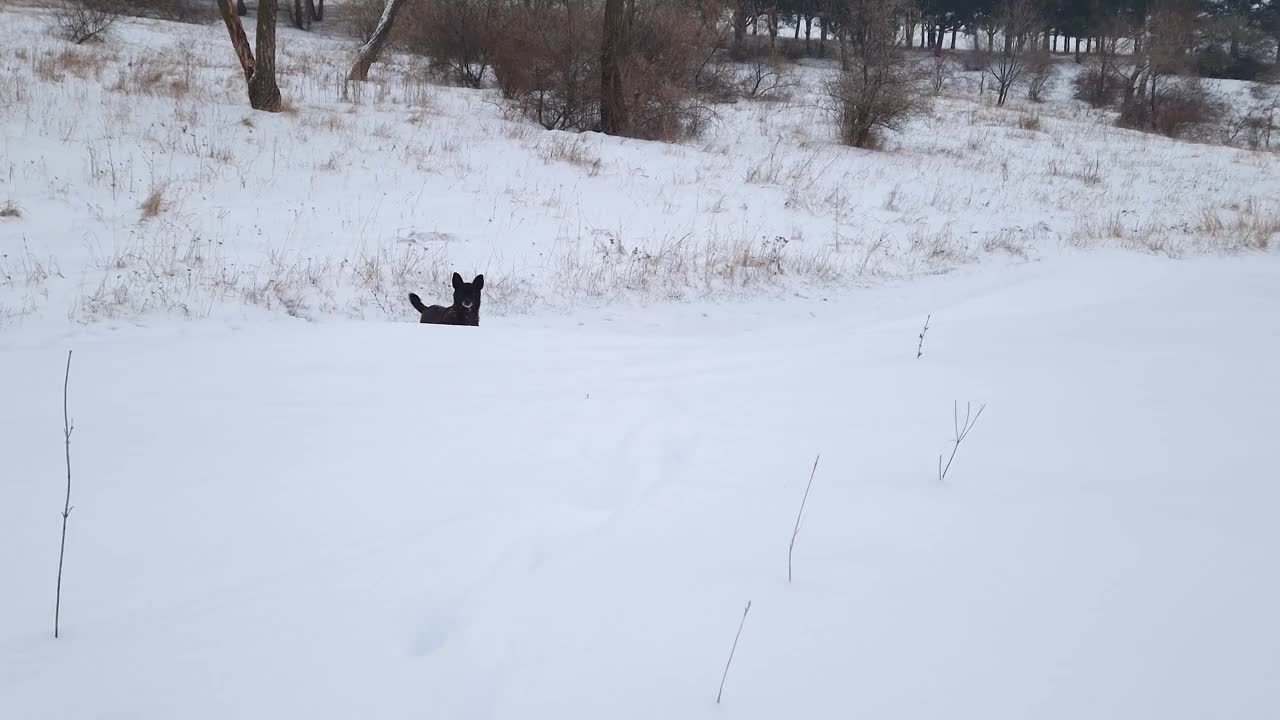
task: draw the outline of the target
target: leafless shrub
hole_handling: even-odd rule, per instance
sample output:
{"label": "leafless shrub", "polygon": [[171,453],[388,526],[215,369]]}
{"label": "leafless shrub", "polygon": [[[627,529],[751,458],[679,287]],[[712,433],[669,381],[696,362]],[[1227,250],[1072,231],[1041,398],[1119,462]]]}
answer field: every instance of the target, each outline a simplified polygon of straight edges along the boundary
{"label": "leafless shrub", "polygon": [[715,25],[690,21],[687,8],[676,2],[659,2],[636,11],[626,34],[622,70],[629,99],[628,113],[630,126],[625,134],[642,139],[673,141],[697,135],[711,118],[710,110],[696,93],[701,73],[711,60],[720,39]]}
{"label": "leafless shrub", "polygon": [[53,16],[56,27],[63,37],[78,45],[91,41],[99,41],[105,38],[112,25],[117,21],[120,15],[120,0],[58,0],[53,9]]}
{"label": "leafless shrub", "polygon": [[215,3],[204,0],[117,0],[117,9],[121,15],[152,18],[177,22],[200,24],[216,20],[218,16]]}
{"label": "leafless shrub", "polygon": [[498,32],[501,6],[497,0],[433,0],[429,2],[410,6],[411,12],[401,20],[400,33],[404,45],[410,49],[431,57],[440,69],[445,70],[458,84],[475,88],[481,87],[489,68],[495,47],[499,40]]}
{"label": "leafless shrub", "polygon": [[570,0],[566,3],[529,5],[513,8],[503,23],[503,42],[496,48],[493,61],[495,76],[500,89],[515,110],[548,129],[580,130],[593,128],[598,119],[600,74],[599,65],[601,23],[597,21],[597,8],[585,0]]}
{"label": "leafless shrub", "polygon": [[1224,116],[1225,109],[1221,101],[1210,94],[1198,78],[1164,78],[1161,83],[1149,82],[1144,95],[1135,95],[1122,109],[1120,120],[1122,126],[1156,132],[1171,138],[1185,137],[1190,134],[1204,133]]}
{"label": "leafless shrub", "polygon": [[794,73],[776,56],[757,55],[745,63],[745,69],[737,80],[741,96],[750,99],[783,100],[789,99],[789,92],[796,84]]}
{"label": "leafless shrub", "polygon": [[[493,66],[499,87],[513,109],[549,129],[592,130],[598,125],[600,96],[600,56],[603,10],[598,0],[570,0],[564,3],[527,5],[511,8],[502,25],[503,41],[494,48]],[[672,140],[696,134],[710,114],[696,93],[712,54],[708,37],[698,23],[689,23],[683,12],[666,4],[639,9],[633,16],[622,56],[630,125],[625,134],[646,139]]]}
{"label": "leafless shrub", "polygon": [[1040,131],[1042,127],[1041,119],[1039,113],[1021,113],[1018,118],[1018,127],[1023,130],[1035,132]]}
{"label": "leafless shrub", "polygon": [[1246,109],[1231,108],[1223,128],[1224,141],[1229,144],[1243,144],[1253,149],[1271,149],[1273,133],[1280,128],[1280,90],[1273,86],[1257,84],[1250,89],[1252,104]]}
{"label": "leafless shrub", "polygon": [[22,217],[22,213],[19,207],[11,200],[0,205],[0,219],[17,219]]}
{"label": "leafless shrub", "polygon": [[1109,106],[1115,103],[1122,90],[1123,84],[1121,78],[1101,64],[1086,68],[1072,79],[1072,94],[1075,99],[1084,101],[1093,107],[1098,108]]}
{"label": "leafless shrub", "polygon": [[952,53],[954,57],[958,58],[960,65],[965,72],[976,72],[985,71],[989,61],[989,52],[979,49],[970,51]]}
{"label": "leafless shrub", "polygon": [[936,53],[931,56],[928,67],[928,78],[931,92],[935,97],[940,95],[956,80],[955,64],[948,56],[942,53]]}
{"label": "leafless shrub", "polygon": [[1028,61],[1027,77],[1028,99],[1036,103],[1043,103],[1053,88],[1055,79],[1054,65],[1048,51],[1039,51],[1030,55]]}
{"label": "leafless shrub", "polygon": [[902,9],[896,1],[872,0],[856,0],[848,5],[849,16],[844,20],[851,26],[859,28],[845,61],[845,68],[827,84],[827,94],[834,101],[839,123],[842,143],[861,148],[871,148],[877,145],[876,132],[880,130],[898,130],[909,120],[928,108],[928,99],[922,87],[923,78],[919,68],[905,56],[897,40],[897,19]]}

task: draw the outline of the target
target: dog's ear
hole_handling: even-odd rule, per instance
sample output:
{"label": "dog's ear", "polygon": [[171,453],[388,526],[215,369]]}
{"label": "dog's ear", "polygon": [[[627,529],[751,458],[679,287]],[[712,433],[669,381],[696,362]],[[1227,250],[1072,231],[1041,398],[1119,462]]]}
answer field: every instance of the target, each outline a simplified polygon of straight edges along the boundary
{"label": "dog's ear", "polygon": [[410,293],[409,298],[410,304],[420,313],[424,313],[426,309],[419,296],[415,293]]}
{"label": "dog's ear", "polygon": [[484,278],[483,274],[478,274],[475,278],[472,283],[472,284],[476,290],[481,290],[484,285]]}
{"label": "dog's ear", "polygon": [[456,271],[452,277],[452,285],[455,290],[461,289],[464,284],[462,277]]}

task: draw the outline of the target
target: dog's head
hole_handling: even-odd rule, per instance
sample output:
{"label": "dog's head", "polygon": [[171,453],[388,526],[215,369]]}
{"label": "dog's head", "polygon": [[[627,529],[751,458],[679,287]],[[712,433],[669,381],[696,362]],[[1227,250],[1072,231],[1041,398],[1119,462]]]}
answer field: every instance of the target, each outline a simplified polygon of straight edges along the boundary
{"label": "dog's head", "polygon": [[453,306],[469,313],[478,313],[481,303],[481,293],[484,283],[484,278],[482,274],[476,276],[472,282],[468,283],[463,281],[462,276],[455,272],[452,277],[452,283],[454,290]]}

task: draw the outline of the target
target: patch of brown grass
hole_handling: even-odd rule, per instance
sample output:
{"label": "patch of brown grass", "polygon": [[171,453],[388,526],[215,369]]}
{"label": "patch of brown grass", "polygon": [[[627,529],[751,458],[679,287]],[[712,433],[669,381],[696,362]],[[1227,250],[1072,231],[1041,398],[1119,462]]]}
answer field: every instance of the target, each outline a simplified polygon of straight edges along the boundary
{"label": "patch of brown grass", "polygon": [[33,61],[33,70],[38,79],[48,82],[60,82],[69,75],[82,79],[97,79],[100,75],[104,64],[101,57],[96,57],[94,53],[75,48],[66,48],[36,56]]}
{"label": "patch of brown grass", "polygon": [[140,206],[141,220],[144,221],[155,218],[165,209],[164,189],[161,185],[153,188],[147,197]]}

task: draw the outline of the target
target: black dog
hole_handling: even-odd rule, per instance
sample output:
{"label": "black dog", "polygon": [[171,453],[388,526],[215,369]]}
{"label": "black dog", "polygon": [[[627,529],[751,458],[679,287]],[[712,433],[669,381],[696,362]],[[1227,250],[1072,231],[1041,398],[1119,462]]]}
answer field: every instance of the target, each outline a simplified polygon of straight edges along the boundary
{"label": "black dog", "polygon": [[479,326],[479,313],[481,302],[481,293],[484,283],[484,275],[477,275],[471,283],[464,282],[461,276],[455,272],[452,277],[454,292],[453,305],[446,307],[437,305],[425,306],[419,296],[413,293],[409,294],[410,303],[421,315],[420,323],[435,324],[473,326]]}

